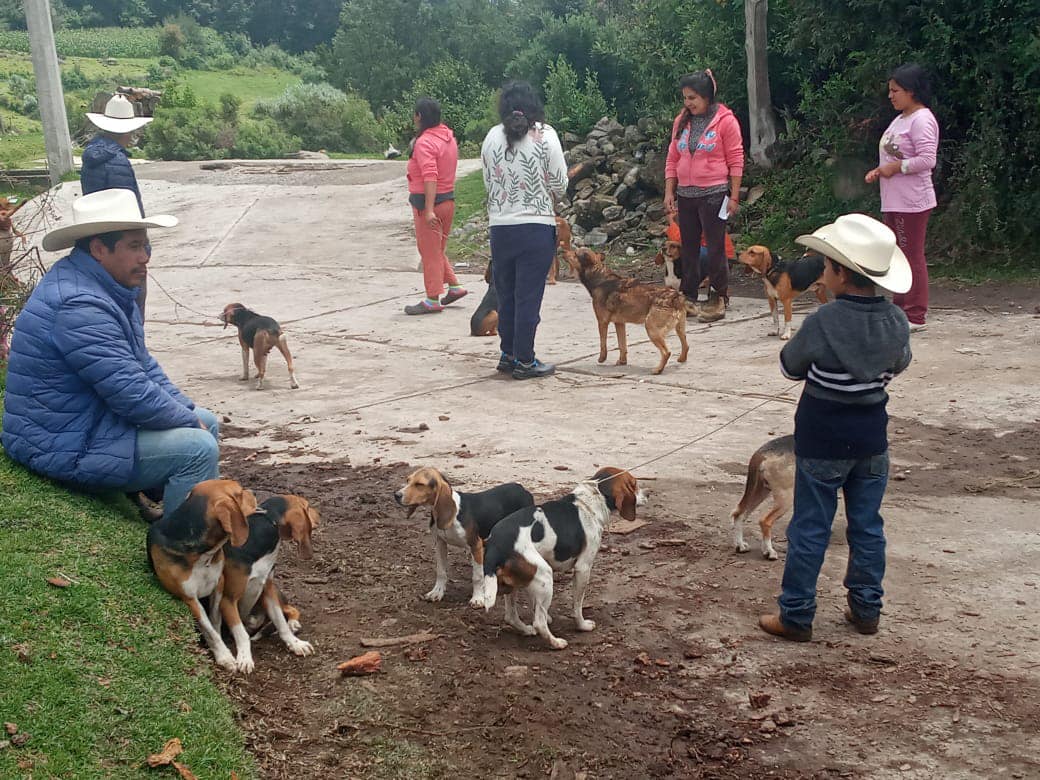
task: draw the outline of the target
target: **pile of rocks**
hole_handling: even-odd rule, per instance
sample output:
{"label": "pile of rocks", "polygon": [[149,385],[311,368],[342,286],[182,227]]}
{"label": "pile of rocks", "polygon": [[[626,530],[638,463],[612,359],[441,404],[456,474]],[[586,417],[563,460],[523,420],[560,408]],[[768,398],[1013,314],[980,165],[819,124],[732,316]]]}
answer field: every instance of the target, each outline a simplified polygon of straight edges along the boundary
{"label": "pile of rocks", "polygon": [[562,138],[571,178],[567,197],[560,201],[558,210],[572,225],[574,243],[596,247],[615,241],[624,246],[645,247],[660,239],[668,222],[662,202],[667,130],[656,127],[649,119],[642,119],[635,125],[625,126],[611,118],[603,117],[584,138],[566,132]]}

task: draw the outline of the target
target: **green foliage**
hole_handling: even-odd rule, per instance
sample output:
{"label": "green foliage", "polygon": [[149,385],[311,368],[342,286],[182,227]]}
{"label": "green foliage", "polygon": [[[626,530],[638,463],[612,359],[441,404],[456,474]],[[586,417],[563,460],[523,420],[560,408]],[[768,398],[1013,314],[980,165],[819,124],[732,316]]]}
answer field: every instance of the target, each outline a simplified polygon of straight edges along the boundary
{"label": "green foliage", "polygon": [[[55,31],[55,43],[58,55],[100,58],[146,58],[159,56],[159,28],[133,28],[112,27],[88,29],[60,29]],[[29,53],[28,32],[17,30],[0,31],[0,49]]]}
{"label": "green foliage", "polygon": [[220,114],[221,118],[226,124],[235,125],[238,121],[238,114],[242,104],[241,98],[231,93],[223,93],[220,97]]}
{"label": "green foliage", "polygon": [[229,156],[230,146],[224,128],[212,107],[204,104],[185,105],[175,106],[165,105],[145,131],[144,150],[148,158],[157,159],[187,160],[220,159]]}
{"label": "green foliage", "polygon": [[544,84],[544,91],[546,98],[546,119],[556,130],[582,134],[588,132],[599,119],[608,114],[608,105],[600,90],[596,76],[591,70],[586,72],[583,86],[578,85],[578,75],[562,55],[550,68]]}
{"label": "green foliage", "polygon": [[290,133],[300,138],[304,147],[312,150],[325,149],[344,152],[379,151],[382,139],[382,130],[366,101],[357,95],[343,92],[327,84],[300,84],[291,87],[279,98],[258,102],[254,110],[256,117],[270,117]]}
{"label": "green foliage", "polygon": [[453,129],[459,143],[481,144],[489,128],[498,122],[494,107],[495,93],[484,84],[478,71],[466,63],[449,57],[435,64],[423,74],[401,100],[384,117],[384,122],[395,143],[403,143],[414,134],[412,119],[416,100],[421,97],[431,97],[441,104],[443,122]]}
{"label": "green foliage", "polygon": [[278,123],[268,118],[253,119],[243,118],[236,123],[231,156],[238,158],[257,159],[284,158],[301,149],[302,145],[300,138],[287,133]]}

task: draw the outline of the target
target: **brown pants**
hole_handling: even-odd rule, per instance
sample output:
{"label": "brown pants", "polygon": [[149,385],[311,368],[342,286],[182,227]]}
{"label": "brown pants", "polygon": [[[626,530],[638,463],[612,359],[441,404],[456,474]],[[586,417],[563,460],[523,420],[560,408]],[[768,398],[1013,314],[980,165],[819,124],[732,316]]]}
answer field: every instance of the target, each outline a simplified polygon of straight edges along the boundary
{"label": "brown pants", "polygon": [[[680,289],[687,298],[697,301],[699,284],[706,278],[710,278],[711,286],[719,296],[728,300],[728,265],[725,251],[726,221],[718,217],[725,194],[691,198],[677,196],[678,221],[681,235],[682,280]],[[703,233],[707,244],[707,258],[701,262],[701,238]]]}

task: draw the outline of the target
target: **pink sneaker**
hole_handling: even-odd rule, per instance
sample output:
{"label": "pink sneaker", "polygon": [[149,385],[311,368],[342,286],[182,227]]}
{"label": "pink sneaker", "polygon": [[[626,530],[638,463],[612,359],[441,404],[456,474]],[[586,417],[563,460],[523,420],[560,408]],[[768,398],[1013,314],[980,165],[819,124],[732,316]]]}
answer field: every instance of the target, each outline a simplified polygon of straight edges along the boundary
{"label": "pink sneaker", "polygon": [[454,290],[450,289],[441,299],[440,302],[442,306],[446,306],[464,297],[469,293],[465,288],[459,288]]}

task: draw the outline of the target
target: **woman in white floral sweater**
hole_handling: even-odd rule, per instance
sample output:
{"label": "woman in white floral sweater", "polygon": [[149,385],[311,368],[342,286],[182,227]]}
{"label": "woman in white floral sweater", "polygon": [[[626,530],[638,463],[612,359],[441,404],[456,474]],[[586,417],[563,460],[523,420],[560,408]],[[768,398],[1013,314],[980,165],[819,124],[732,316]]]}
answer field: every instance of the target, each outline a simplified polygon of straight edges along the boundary
{"label": "woman in white floral sweater", "polygon": [[547,274],[555,254],[556,240],[554,198],[565,195],[568,182],[567,169],[560,141],[554,129],[544,122],[544,109],[534,89],[526,82],[509,82],[502,89],[499,101],[501,123],[490,130],[483,143],[481,155],[488,204],[493,282],[497,292],[501,354],[497,369],[518,379],[536,378],[553,374],[556,368],[535,358],[534,343]]}

